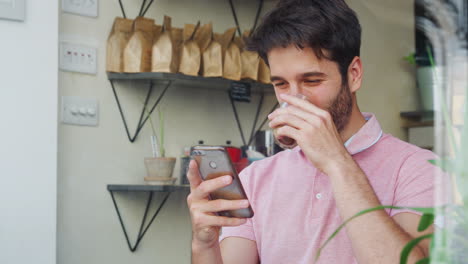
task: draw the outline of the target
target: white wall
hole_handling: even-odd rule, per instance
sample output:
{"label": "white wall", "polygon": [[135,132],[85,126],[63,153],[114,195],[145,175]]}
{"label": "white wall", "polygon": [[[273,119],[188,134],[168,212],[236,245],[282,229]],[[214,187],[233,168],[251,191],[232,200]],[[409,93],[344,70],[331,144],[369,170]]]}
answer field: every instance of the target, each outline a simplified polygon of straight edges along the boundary
{"label": "white wall", "polygon": [[0,263],[5,264],[40,263],[45,264],[56,263],[56,199],[57,163],[57,84],[58,77],[57,68],[58,1],[27,1],[26,18],[25,22],[16,22],[0,20],[0,32],[1,36],[0,47],[0,153]]}
{"label": "white wall", "polygon": [[[189,263],[191,234],[190,223],[184,192],[174,194],[169,200],[135,253],[131,253],[128,249],[109,194],[106,190],[106,185],[116,183],[142,184],[145,173],[143,158],[152,154],[149,142],[150,128],[145,127],[136,142],[132,144],[128,140],[104,69],[106,40],[115,16],[121,15],[117,1],[100,0],[98,19],[61,13],[60,18],[60,35],[78,35],[84,42],[95,43],[99,49],[98,74],[94,76],[65,72],[59,73],[60,95],[72,95],[97,98],[100,103],[100,123],[98,127],[81,127],[59,124],[58,223],[58,262],[63,264],[96,263]],[[363,25],[363,41],[362,54],[365,69],[364,88],[357,94],[362,110],[375,112],[382,123],[385,130],[401,138],[405,138],[399,115],[400,110],[416,110],[414,81],[410,67],[405,66],[401,58],[413,50],[413,24],[400,18],[412,15],[412,1],[402,0],[395,1],[394,7],[399,15],[392,20],[382,20],[383,11],[367,6],[375,0],[348,1],[357,11]],[[167,155],[180,157],[183,147],[196,144],[198,139],[204,139],[207,144],[223,144],[230,138],[235,146],[241,144],[238,131],[228,99],[224,92],[175,84],[168,92],[162,103],[167,114]],[[174,25],[180,27],[185,23],[208,22],[213,20],[215,32],[221,32],[234,25],[227,1],[211,0],[157,0],[147,15],[160,24],[164,14],[172,16]],[[144,210],[145,197],[133,194],[116,196],[133,242]],[[135,82],[117,85],[131,130],[135,127],[145,90]],[[256,6],[255,1],[234,1],[239,7],[240,27],[247,28],[252,25]],[[250,131],[250,123],[255,112],[255,104],[243,104],[240,110],[245,131]],[[138,12],[140,1],[122,1],[130,17]],[[271,8],[273,2],[267,1],[264,10]],[[179,177],[179,162],[173,175]],[[266,104],[271,105],[274,99],[269,97]]]}
{"label": "white wall", "polygon": [[414,51],[414,1],[402,0],[387,1],[381,0],[348,0],[349,5],[357,12],[362,28],[362,39],[361,54],[364,70],[364,78],[362,87],[358,93],[357,98],[362,111],[375,113],[385,132],[390,133],[406,141],[407,137],[407,131],[401,128],[402,122],[399,112],[418,110],[418,103],[414,67],[402,58]]}

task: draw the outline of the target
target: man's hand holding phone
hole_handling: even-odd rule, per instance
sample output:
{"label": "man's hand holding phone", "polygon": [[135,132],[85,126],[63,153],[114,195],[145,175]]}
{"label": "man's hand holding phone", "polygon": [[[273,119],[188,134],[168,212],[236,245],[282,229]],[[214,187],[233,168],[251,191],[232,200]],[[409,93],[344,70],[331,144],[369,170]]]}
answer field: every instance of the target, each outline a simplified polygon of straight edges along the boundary
{"label": "man's hand holding phone", "polygon": [[187,199],[187,201],[191,216],[193,237],[192,246],[199,248],[210,248],[217,245],[221,226],[239,226],[246,222],[246,218],[238,218],[219,216],[215,213],[226,211],[248,208],[249,204],[248,200],[223,200],[225,199],[210,200],[209,194],[232,183],[232,176],[229,175],[203,181],[199,173],[198,167],[196,162],[193,159],[190,163],[187,175],[190,185],[191,191]]}

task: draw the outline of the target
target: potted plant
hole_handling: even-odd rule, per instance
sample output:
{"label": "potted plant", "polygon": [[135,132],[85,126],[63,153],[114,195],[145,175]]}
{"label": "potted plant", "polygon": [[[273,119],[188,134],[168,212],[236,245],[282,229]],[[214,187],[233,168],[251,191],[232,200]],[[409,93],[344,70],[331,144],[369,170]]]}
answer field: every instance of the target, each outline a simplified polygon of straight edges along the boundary
{"label": "potted plant", "polygon": [[[442,70],[440,66],[432,66],[428,57],[426,53],[419,56],[414,52],[403,58],[408,62],[416,67],[416,78],[418,90],[420,98],[421,108],[422,111],[434,111],[434,85],[440,85],[441,81],[437,79],[437,76],[441,76],[441,70]],[[429,54],[430,50],[430,46],[426,46],[427,54]]]}
{"label": "potted plant", "polygon": [[162,185],[173,184],[176,179],[172,177],[173,172],[176,160],[176,157],[165,157],[165,150],[164,141],[165,137],[164,130],[164,115],[162,110],[158,106],[159,126],[159,137],[158,137],[151,115],[147,109],[145,109],[148,114],[151,128],[152,129],[151,142],[153,157],[146,157],[144,161],[147,173],[147,177],[145,177],[145,181],[149,184]]}

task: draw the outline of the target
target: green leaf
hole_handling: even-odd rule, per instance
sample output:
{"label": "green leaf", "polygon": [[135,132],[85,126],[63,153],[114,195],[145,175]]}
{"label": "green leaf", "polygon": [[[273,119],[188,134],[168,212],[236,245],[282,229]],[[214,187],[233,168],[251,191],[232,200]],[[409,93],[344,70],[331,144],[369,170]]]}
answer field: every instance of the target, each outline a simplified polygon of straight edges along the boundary
{"label": "green leaf", "polygon": [[414,52],[408,55],[409,56],[404,57],[404,61],[405,60],[411,64],[412,65],[416,65],[415,53]]}
{"label": "green leaf", "polygon": [[433,224],[434,220],[434,214],[430,213],[426,214],[423,214],[420,220],[418,227],[418,232],[421,232],[425,230],[430,226]]}
{"label": "green leaf", "polygon": [[[396,209],[407,209],[420,212],[424,214],[433,214],[434,216],[436,208],[432,207],[399,207]],[[437,208],[441,208],[443,207],[439,207]]]}
{"label": "green leaf", "polygon": [[160,148],[161,157],[165,157],[165,149],[164,144],[165,138],[164,119],[164,115],[162,109],[161,111],[161,107],[158,107],[159,121],[159,126],[160,130],[159,132],[160,138],[159,136],[160,142],[159,146]]}
{"label": "green leaf", "polygon": [[430,257],[429,257],[422,259],[415,263],[418,264],[429,264],[431,260]]}
{"label": "green leaf", "polygon": [[316,254],[315,261],[317,261],[318,260],[323,249],[345,226],[345,225],[351,221],[355,218],[368,213],[375,211],[386,209],[408,209],[420,212],[424,214],[434,214],[434,208],[409,207],[387,206],[378,206],[376,207],[360,211],[345,221],[339,226],[325,242],[318,250]]}
{"label": "green leaf", "polygon": [[403,249],[400,256],[400,264],[407,264],[408,259],[409,255],[415,246],[421,241],[425,239],[432,238],[433,236],[433,234],[428,234],[416,238],[407,243],[405,247]]}

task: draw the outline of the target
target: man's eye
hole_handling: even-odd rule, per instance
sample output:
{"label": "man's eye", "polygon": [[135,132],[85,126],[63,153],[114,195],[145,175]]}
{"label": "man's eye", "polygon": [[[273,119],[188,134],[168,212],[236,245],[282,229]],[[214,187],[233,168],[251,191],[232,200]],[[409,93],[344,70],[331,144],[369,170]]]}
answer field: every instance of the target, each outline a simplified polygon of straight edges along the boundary
{"label": "man's eye", "polygon": [[305,80],[304,82],[306,83],[317,84],[321,82],[323,80]]}
{"label": "man's eye", "polygon": [[275,83],[274,86],[277,87],[283,86],[286,84],[283,82],[278,82],[280,83]]}

